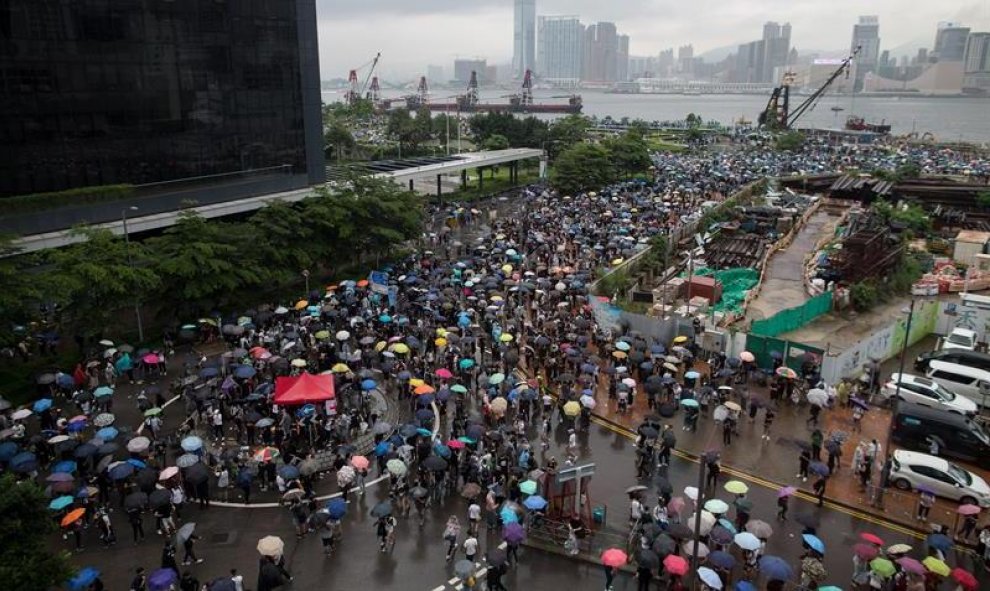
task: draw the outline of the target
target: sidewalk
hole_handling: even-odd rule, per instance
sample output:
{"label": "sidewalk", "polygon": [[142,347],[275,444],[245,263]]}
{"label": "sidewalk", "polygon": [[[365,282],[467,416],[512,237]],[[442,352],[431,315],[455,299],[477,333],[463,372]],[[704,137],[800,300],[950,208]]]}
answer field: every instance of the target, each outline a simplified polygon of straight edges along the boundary
{"label": "sidewalk", "polygon": [[[745,412],[729,445],[724,445],[722,428],[709,417],[701,417],[696,433],[683,430],[683,413],[679,411],[675,416],[664,421],[672,425],[677,439],[676,450],[696,456],[708,451],[719,451],[723,469],[736,470],[767,487],[794,486],[814,501],[812,489],[814,474],[806,482],[798,477],[801,442],[809,442],[813,428],[807,426],[808,404],[796,407],[788,402],[780,405],[772,428],[770,441],[763,440],[763,411],[758,413],[754,423]],[[852,411],[845,409],[824,410],[820,416],[820,429],[827,441],[831,433],[846,434],[838,467],[827,481],[825,500],[859,512],[895,522],[907,528],[926,534],[931,532],[931,525],[914,520],[918,499],[917,493],[889,488],[883,492],[882,509],[871,504],[870,490],[863,491],[852,467],[853,454],[858,442],[875,439],[882,445],[886,445],[890,416],[889,411],[875,408],[867,412],[861,423],[861,431],[853,433]],[[634,431],[647,415],[654,414],[647,406],[647,398],[641,387],[628,413],[618,413],[616,401],[608,401],[606,388],[597,388],[595,416]],[[939,497],[929,516],[930,522],[952,527],[956,526],[956,503]],[[766,389],[750,384],[749,392],[765,394]],[[990,474],[966,466],[986,479]],[[823,463],[827,460],[827,452],[823,449],[821,455]]]}

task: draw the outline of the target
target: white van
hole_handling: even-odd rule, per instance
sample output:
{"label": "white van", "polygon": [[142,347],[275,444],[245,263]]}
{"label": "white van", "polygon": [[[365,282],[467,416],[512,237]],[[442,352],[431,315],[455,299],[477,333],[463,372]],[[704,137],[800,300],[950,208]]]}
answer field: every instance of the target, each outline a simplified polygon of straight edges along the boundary
{"label": "white van", "polygon": [[977,343],[977,333],[972,330],[964,328],[954,328],[942,343],[941,350],[963,349],[971,351],[975,350]]}
{"label": "white van", "polygon": [[967,397],[979,406],[987,407],[990,403],[990,371],[983,370],[959,364],[940,361],[931,361],[926,376],[944,387],[951,392]]}

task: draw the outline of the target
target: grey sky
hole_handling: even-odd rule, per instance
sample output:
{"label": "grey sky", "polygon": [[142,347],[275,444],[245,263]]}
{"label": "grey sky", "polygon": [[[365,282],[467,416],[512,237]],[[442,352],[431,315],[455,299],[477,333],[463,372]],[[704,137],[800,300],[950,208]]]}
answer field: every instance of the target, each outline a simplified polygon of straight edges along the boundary
{"label": "grey sky", "polygon": [[[733,0],[537,0],[537,15],[567,14],[580,16],[583,22],[614,21],[621,32],[630,35],[632,55],[650,55],[667,48],[692,43],[697,53],[758,38],[765,20],[792,23],[792,45],[800,49],[845,50],[850,42],[852,26],[860,14],[879,15],[882,50],[908,45],[931,46],[938,21],[959,21],[975,30],[990,30],[990,0]],[[380,74],[392,78],[410,78],[425,71],[427,64],[442,65],[449,73],[456,56],[481,56],[493,63],[507,63],[512,57],[512,0],[317,0],[320,25],[321,67],[323,78],[346,77],[348,69],[364,64],[381,50]]]}

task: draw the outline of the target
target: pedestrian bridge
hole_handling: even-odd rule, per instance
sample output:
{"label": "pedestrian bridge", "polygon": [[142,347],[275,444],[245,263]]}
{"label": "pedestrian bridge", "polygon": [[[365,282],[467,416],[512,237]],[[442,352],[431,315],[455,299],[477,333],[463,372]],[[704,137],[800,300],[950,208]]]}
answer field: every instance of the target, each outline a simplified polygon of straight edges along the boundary
{"label": "pedestrian bridge", "polygon": [[[14,243],[24,253],[65,246],[82,240],[71,233],[71,229],[82,224],[108,229],[117,235],[132,234],[154,231],[174,225],[182,211],[193,211],[206,218],[219,218],[254,211],[273,200],[296,202],[310,195],[315,187],[307,186],[278,190],[292,184],[274,174],[252,184],[241,182],[194,188],[184,188],[148,196],[138,196],[109,203],[64,208],[0,218],[0,231],[20,236]],[[538,149],[518,148],[514,149],[465,153],[446,156],[369,162],[328,168],[328,187],[332,189],[335,182],[351,173],[364,173],[383,178],[390,178],[411,188],[414,182],[436,179],[438,196],[442,194],[441,178],[461,174],[462,183],[466,182],[468,170],[508,165],[511,178],[517,178],[518,163],[523,160],[541,159],[541,175],[545,169],[542,163],[543,151]],[[483,183],[479,175],[479,186]]]}

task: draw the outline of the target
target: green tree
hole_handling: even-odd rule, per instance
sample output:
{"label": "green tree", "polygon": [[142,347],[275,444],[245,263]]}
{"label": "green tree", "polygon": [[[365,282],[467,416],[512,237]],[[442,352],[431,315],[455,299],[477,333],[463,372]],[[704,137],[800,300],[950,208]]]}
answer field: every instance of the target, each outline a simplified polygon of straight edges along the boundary
{"label": "green tree", "polygon": [[555,160],[568,149],[577,144],[585,141],[588,135],[588,131],[591,125],[590,120],[580,115],[568,115],[549,126],[546,136],[546,149],[548,157],[551,161]]}
{"label": "green tree", "polygon": [[254,246],[260,259],[267,262],[274,281],[280,283],[287,283],[298,277],[300,272],[313,266],[316,261],[314,257],[315,250],[312,246],[313,234],[312,227],[303,214],[301,206],[280,200],[273,200],[253,214],[249,220],[257,239]]}
{"label": "green tree", "polygon": [[43,284],[47,282],[47,276],[29,274],[28,270],[35,257],[19,255],[19,249],[14,245],[12,236],[0,233],[0,283],[3,287],[0,291],[0,345],[7,346],[14,344],[15,339],[14,326],[26,324],[27,321],[37,315],[40,301],[46,290]]}
{"label": "green tree", "polygon": [[565,194],[589,190],[596,190],[614,181],[616,177],[610,153],[604,146],[593,144],[577,144],[563,152],[556,160],[551,177],[552,184]]}
{"label": "green tree", "polygon": [[976,197],[976,204],[982,208],[990,208],[990,191],[983,191],[978,193]]}
{"label": "green tree", "polygon": [[483,141],[483,146],[485,150],[502,150],[510,148],[509,140],[505,136],[498,134],[493,134]]}
{"label": "green tree", "polygon": [[795,131],[788,131],[780,134],[776,137],[775,145],[777,149],[783,151],[796,151],[800,150],[804,143],[805,137],[802,133]]}
{"label": "green tree", "polygon": [[134,241],[129,244],[122,238],[105,229],[83,227],[72,230],[73,234],[85,239],[67,247],[50,251],[49,260],[56,270],[50,275],[54,284],[53,293],[66,312],[66,319],[77,334],[84,336],[99,335],[112,324],[122,308],[143,300],[160,285],[160,280],[151,265],[148,251],[141,243]]}
{"label": "green tree", "polygon": [[332,118],[330,122],[324,124],[324,140],[327,147],[326,152],[327,157],[337,160],[341,160],[355,147],[356,143],[354,138],[349,128],[340,119]]}
{"label": "green tree", "polygon": [[47,502],[43,490],[31,480],[17,482],[11,474],[3,474],[0,478],[0,579],[7,590],[42,591],[59,587],[73,574],[67,552],[52,552],[50,537],[57,528],[46,506]]}
{"label": "green tree", "polygon": [[417,131],[415,123],[410,115],[408,110],[404,109],[397,109],[390,112],[386,130],[388,135],[400,144],[400,151],[402,146],[407,146],[412,147]]}
{"label": "green tree", "polygon": [[617,137],[607,140],[604,145],[609,152],[610,158],[615,171],[620,178],[626,178],[646,171],[651,164],[648,145],[642,136],[635,132],[628,132]]}

